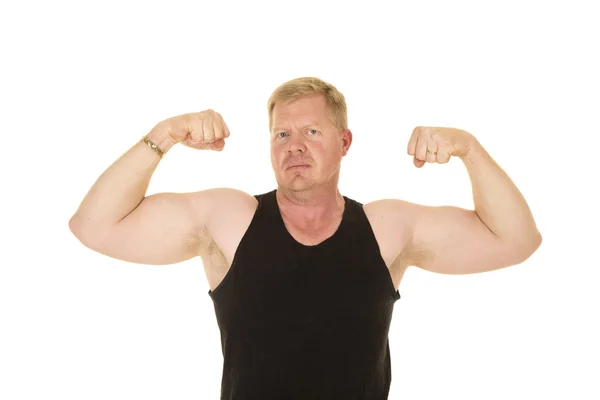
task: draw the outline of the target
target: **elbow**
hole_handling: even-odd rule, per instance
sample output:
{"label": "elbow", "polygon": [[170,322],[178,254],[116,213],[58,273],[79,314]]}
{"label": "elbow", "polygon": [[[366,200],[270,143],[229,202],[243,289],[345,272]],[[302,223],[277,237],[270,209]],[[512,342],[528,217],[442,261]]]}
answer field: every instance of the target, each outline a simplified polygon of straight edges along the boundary
{"label": "elbow", "polygon": [[78,236],[80,231],[81,231],[81,223],[78,217],[75,215],[70,218],[68,225],[71,232],[73,234],[77,237]]}
{"label": "elbow", "polygon": [[529,242],[530,251],[530,255],[532,254],[541,246],[542,242],[542,237],[540,232],[536,231],[532,238]]}
{"label": "elbow", "polygon": [[533,236],[523,241],[520,245],[516,247],[515,253],[517,257],[517,262],[518,264],[523,262],[530,258],[538,249],[542,243],[542,238],[541,233],[537,232]]}
{"label": "elbow", "polygon": [[69,221],[69,229],[74,236],[85,246],[91,249],[95,250],[99,249],[100,243],[101,243],[106,231],[99,228],[95,226],[92,226],[84,220],[82,220],[79,216],[75,215]]}
{"label": "elbow", "polygon": [[85,226],[79,218],[74,215],[69,221],[69,229],[74,236],[86,247],[90,247],[90,238],[89,229],[86,229]]}
{"label": "elbow", "polygon": [[538,231],[535,238],[535,250],[541,246],[542,242],[542,237],[540,232]]}
{"label": "elbow", "polygon": [[87,225],[83,219],[77,213],[70,218],[69,223],[69,229],[73,235],[74,235],[80,240],[86,233],[90,231],[89,227]]}

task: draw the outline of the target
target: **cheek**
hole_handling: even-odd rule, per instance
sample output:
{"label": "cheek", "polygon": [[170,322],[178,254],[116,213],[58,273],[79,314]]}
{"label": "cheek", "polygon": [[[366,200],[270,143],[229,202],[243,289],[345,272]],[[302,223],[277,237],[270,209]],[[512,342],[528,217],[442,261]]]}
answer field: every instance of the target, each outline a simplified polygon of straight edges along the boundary
{"label": "cheek", "polygon": [[340,155],[336,152],[332,151],[323,151],[319,152],[312,152],[313,159],[314,159],[321,169],[328,170],[332,170],[336,169],[336,165],[338,164],[340,159]]}
{"label": "cheek", "polygon": [[279,168],[281,165],[281,163],[284,159],[285,153],[284,155],[281,151],[277,151],[277,149],[272,149],[270,153],[270,157],[272,166],[275,168]]}
{"label": "cheek", "polygon": [[328,169],[332,170],[336,170],[338,168],[341,161],[343,152],[341,148],[334,148],[336,149],[332,149],[324,155],[323,154],[324,159],[327,164]]}

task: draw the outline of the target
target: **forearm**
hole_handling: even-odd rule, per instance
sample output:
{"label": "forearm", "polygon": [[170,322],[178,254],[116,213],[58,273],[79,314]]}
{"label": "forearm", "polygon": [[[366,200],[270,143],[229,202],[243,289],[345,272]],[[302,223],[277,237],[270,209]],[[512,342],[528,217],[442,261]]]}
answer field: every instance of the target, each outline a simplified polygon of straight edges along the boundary
{"label": "forearm", "polygon": [[[139,205],[146,195],[150,180],[161,158],[157,153],[140,140],[103,172],[88,192],[68,224],[73,231],[98,231],[98,233],[115,224],[129,214]],[[175,144],[169,137],[165,126],[158,123],[147,136],[153,142],[165,153]]]}
{"label": "forearm", "polygon": [[483,223],[499,238],[508,244],[527,250],[538,247],[541,237],[528,204],[521,193],[509,177],[475,138],[467,156],[461,157],[468,171],[472,186],[475,211]]}

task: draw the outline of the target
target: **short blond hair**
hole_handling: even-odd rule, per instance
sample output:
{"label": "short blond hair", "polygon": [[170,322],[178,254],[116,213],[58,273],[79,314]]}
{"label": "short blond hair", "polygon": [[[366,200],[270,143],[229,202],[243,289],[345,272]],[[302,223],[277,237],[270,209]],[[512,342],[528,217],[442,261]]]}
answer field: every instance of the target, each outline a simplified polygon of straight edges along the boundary
{"label": "short blond hair", "polygon": [[299,77],[283,83],[274,90],[268,101],[269,131],[272,129],[273,117],[273,110],[276,103],[286,104],[302,96],[322,93],[326,99],[326,109],[328,117],[339,131],[348,129],[347,114],[347,106],[344,95],[333,85],[318,78],[314,77]]}

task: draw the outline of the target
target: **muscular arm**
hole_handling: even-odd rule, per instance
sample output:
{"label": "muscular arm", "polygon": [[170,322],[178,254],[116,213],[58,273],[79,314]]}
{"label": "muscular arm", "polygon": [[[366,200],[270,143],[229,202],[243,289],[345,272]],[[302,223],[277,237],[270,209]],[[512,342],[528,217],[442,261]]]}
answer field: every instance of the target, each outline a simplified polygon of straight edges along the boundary
{"label": "muscular arm", "polygon": [[394,228],[398,237],[402,238],[400,257],[409,265],[413,265],[429,271],[446,274],[468,274],[494,270],[520,263],[527,259],[541,245],[541,237],[531,212],[523,196],[507,175],[478,143],[474,143],[468,155],[462,158],[471,179],[475,209],[471,210],[453,206],[426,206],[395,199],[387,199],[374,202],[372,206],[381,210],[381,217],[388,220],[387,225]]}
{"label": "muscular arm", "polygon": [[468,210],[451,206],[432,207],[416,205],[408,206],[410,215],[411,241],[406,253],[416,266],[435,272],[451,274],[459,274],[474,273],[493,270],[521,263],[529,257],[541,245],[541,238],[530,209],[521,193],[508,176],[476,140],[471,147],[469,154],[462,158],[469,174],[472,185],[475,210]]}
{"label": "muscular arm", "polygon": [[[140,141],[131,148],[110,166],[97,180],[91,188],[70,220],[69,225],[72,232],[86,247],[108,256],[131,262],[150,264],[171,264],[188,259],[196,255],[203,236],[204,214],[198,211],[208,207],[211,199],[210,192],[184,193],[161,193],[145,197],[150,180],[160,160],[159,156],[144,143]],[[165,152],[175,143],[168,138],[167,127],[159,124],[147,136]]]}

